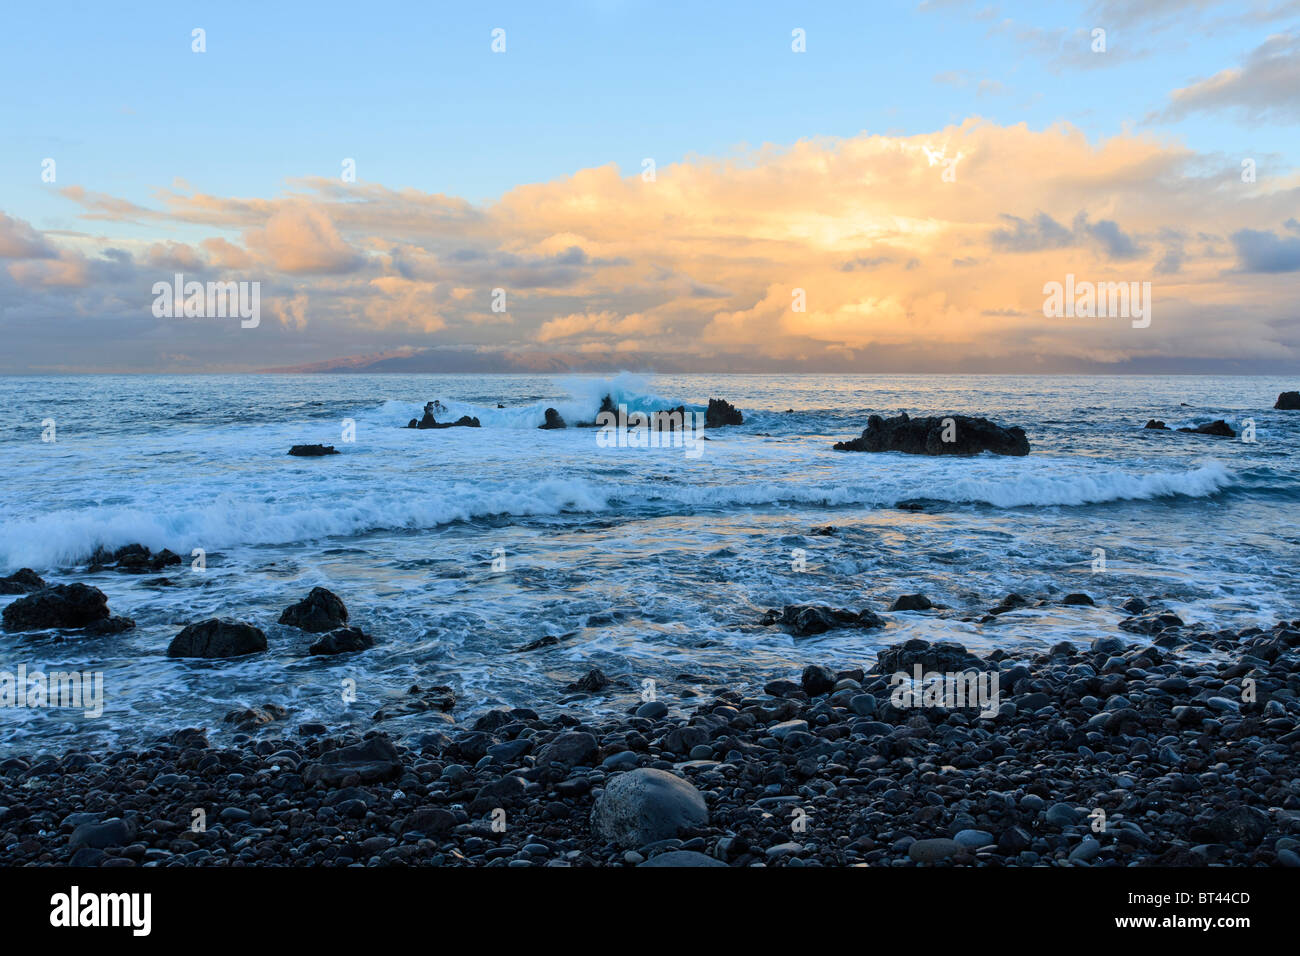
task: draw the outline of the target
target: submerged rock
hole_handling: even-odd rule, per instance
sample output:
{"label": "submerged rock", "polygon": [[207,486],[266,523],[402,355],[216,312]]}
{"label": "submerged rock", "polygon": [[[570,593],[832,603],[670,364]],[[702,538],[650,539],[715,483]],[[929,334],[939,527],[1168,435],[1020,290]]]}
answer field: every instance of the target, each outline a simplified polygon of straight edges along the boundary
{"label": "submerged rock", "polygon": [[806,636],[818,634],[837,628],[875,628],[884,627],[886,622],[869,609],[859,611],[811,605],[788,605],[779,610],[770,609],[763,616],[761,623],[768,626],[776,624],[795,636]]}
{"label": "submerged rock", "polygon": [[314,457],[340,454],[332,445],[313,444],[293,445],[287,454],[298,457]]}
{"label": "submerged rock", "polygon": [[905,413],[887,420],[876,414],[869,417],[867,426],[859,438],[834,444],[834,450],[872,452],[896,451],[909,454],[970,456],[986,451],[1001,455],[1022,456],[1029,454],[1030,446],[1023,429],[1016,427],[1002,427],[986,419],[961,415],[935,416],[913,419]]}
{"label": "submerged rock", "polygon": [[363,650],[374,646],[374,639],[357,627],[338,628],[330,632],[309,647],[309,653],[313,655],[332,655]]}
{"label": "submerged rock", "polygon": [[1216,421],[1200,425],[1194,428],[1190,427],[1181,427],[1176,430],[1185,433],[1208,435],[1219,437],[1236,437],[1236,432],[1223,420]]}
{"label": "submerged rock", "polygon": [[109,618],[110,614],[105,594],[97,588],[78,583],[67,585],[52,585],[19,598],[5,608],[2,617],[5,631],[32,631],[56,628],[61,629],[83,628]]}
{"label": "submerged rock", "polygon": [[236,657],[267,650],[266,634],[256,627],[245,623],[213,618],[186,626],[173,640],[167,650],[168,657],[215,658],[220,659]]}
{"label": "submerged rock", "polygon": [[345,626],[348,620],[348,611],[340,598],[329,590],[321,587],[314,587],[307,597],[286,609],[280,616],[278,623],[314,633],[323,633]]}

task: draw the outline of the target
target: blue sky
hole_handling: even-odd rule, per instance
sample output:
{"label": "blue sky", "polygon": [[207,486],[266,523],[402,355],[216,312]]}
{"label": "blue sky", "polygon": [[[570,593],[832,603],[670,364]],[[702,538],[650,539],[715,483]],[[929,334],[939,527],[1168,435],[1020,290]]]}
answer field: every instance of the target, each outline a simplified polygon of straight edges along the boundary
{"label": "blue sky", "polygon": [[[1271,31],[1300,21],[1300,10],[1264,24],[1247,17],[1250,3],[1150,19],[1072,3],[660,3],[611,1],[544,4],[354,3],[60,4],[58,16],[43,4],[11,4],[0,49],[7,96],[0,104],[0,179],[9,211],[43,228],[77,228],[72,206],[39,180],[39,160],[56,157],[60,180],[145,203],[154,189],[181,178],[201,190],[223,195],[270,196],[295,176],[336,176],[343,157],[356,158],[361,179],[484,201],[520,183],[543,181],[613,161],[630,174],[647,155],[663,161],[815,136],[925,132],[973,115],[1038,128],[1066,119],[1094,138],[1137,127],[1179,139],[1198,152],[1222,150],[1293,163],[1300,129],[1201,112],[1176,121],[1144,121],[1165,106],[1170,91],[1235,64]],[[1086,35],[1097,25],[1107,29],[1107,53],[1092,54]],[[490,30],[506,29],[506,54],[490,53]],[[190,30],[206,29],[207,53],[190,52]],[[791,54],[793,28],[807,31],[807,54]]]}
{"label": "blue sky", "polygon": [[[632,353],[631,332],[732,337],[745,325],[755,342],[784,341],[773,361],[816,362],[821,349],[852,368],[866,349],[902,348],[892,370],[911,366],[893,327],[932,309],[944,314],[948,333],[977,315],[1030,316],[1042,249],[994,242],[1006,222],[1051,219],[1051,245],[1084,254],[1103,231],[1118,238],[1096,268],[1127,260],[1136,281],[1164,275],[1163,301],[1185,306],[1178,340],[1146,336],[1136,348],[1107,335],[1048,343],[1057,332],[1018,328],[1038,343],[1007,370],[1058,358],[1069,368],[1172,358],[1202,369],[1228,351],[1300,363],[1300,335],[1281,291],[1300,268],[1300,0],[1098,0],[1094,2],[662,3],[588,0],[542,4],[166,3],[10,5],[0,47],[0,281],[0,325],[14,325],[9,362],[0,368],[231,369],[324,361],[334,356],[451,346],[596,348],[580,328]],[[211,328],[140,325],[140,289],[182,265],[202,277],[257,275],[279,320],[253,351]],[[922,192],[910,166],[890,180],[891,155],[908,165],[932,147],[967,151],[959,202],[934,201],[939,179],[926,173]],[[804,262],[822,264],[820,310],[797,330],[768,312],[809,274]],[[648,156],[667,172],[653,210],[626,195]],[[481,313],[481,299],[508,278],[523,287],[506,322]],[[980,264],[1027,277],[1019,292],[1003,280],[974,291],[959,270]],[[108,344],[92,321],[118,315],[139,335]],[[644,218],[654,235],[612,234],[607,220]],[[1258,164],[1259,184],[1233,188],[1243,157]],[[356,160],[357,184],[346,196],[337,189],[343,160]],[[1229,314],[1255,324],[1249,336],[1214,326]],[[66,355],[69,337],[88,342],[85,356]],[[205,30],[206,53],[191,52],[193,29]],[[505,29],[505,53],[491,52],[493,29]],[[41,181],[44,159],[57,162],[56,182]],[[806,53],[791,51],[793,30],[805,31]],[[839,282],[848,262],[858,265],[852,289]],[[1093,52],[1093,29],[1105,29],[1106,52]],[[839,338],[828,331],[849,322],[863,327]],[[614,166],[625,183],[590,172]],[[687,238],[709,253],[692,261]]]}

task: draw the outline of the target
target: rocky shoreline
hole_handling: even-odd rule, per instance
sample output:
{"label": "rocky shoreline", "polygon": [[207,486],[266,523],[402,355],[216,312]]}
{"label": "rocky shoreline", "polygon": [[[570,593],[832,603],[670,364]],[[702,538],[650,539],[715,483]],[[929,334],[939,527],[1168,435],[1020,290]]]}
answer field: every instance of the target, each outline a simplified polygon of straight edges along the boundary
{"label": "rocky shoreline", "polygon": [[[1116,634],[1099,636],[1085,649],[1063,642],[1042,655],[974,657],[959,645],[916,640],[893,646],[876,662],[820,661],[758,687],[709,686],[697,697],[643,702],[627,715],[596,721],[560,711],[491,710],[464,728],[438,724],[414,740],[331,735],[323,725],[302,725],[295,736],[251,718],[229,746],[213,747],[202,729],[180,729],[152,745],[100,754],[80,753],[0,760],[0,865],[153,866],[325,865],[563,866],[1300,865],[1300,620],[1238,631],[1192,629],[1167,612],[1143,608]],[[891,674],[915,668],[995,674],[1001,692],[992,710],[922,705],[897,696]],[[593,671],[576,684],[598,693],[610,680]]]}

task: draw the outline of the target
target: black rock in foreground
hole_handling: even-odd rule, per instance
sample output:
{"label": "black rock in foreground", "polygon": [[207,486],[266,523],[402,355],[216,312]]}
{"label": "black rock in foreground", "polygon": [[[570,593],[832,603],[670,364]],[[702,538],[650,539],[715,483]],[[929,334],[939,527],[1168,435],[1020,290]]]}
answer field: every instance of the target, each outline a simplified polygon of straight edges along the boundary
{"label": "black rock in foreground", "polygon": [[741,412],[725,400],[710,398],[708,404],[705,415],[705,428],[713,428],[742,425],[744,420]]}
{"label": "black rock in foreground", "polygon": [[1300,391],[1287,391],[1279,394],[1278,398],[1274,406],[1275,409],[1286,410],[1300,410]]}
{"label": "black rock in foreground", "polygon": [[244,623],[214,618],[186,626],[172,641],[167,650],[168,657],[201,658],[231,658],[267,650],[266,635],[257,627]]}
{"label": "black rock in foreground", "polygon": [[17,632],[50,629],[68,629],[83,628],[108,619],[110,614],[105,594],[97,588],[79,583],[65,585],[52,585],[19,598],[4,608],[2,616],[4,630]]}
{"label": "black rock in foreground", "polygon": [[846,451],[877,452],[896,451],[910,454],[971,456],[987,451],[1000,455],[1021,456],[1029,454],[1030,446],[1023,429],[1016,427],[1003,427],[983,418],[960,415],[923,417],[914,419],[904,413],[889,420],[873,414],[859,438],[834,444],[834,450]]}
{"label": "black rock in foreground", "polygon": [[[1208,631],[1168,622],[1155,645],[1106,634],[1084,649],[1064,642],[1041,654],[973,656],[959,645],[908,641],[871,667],[813,665],[759,689],[713,685],[702,698],[676,698],[658,715],[591,718],[519,708],[486,711],[466,730],[409,716],[410,745],[380,735],[329,737],[318,724],[291,735],[276,712],[237,714],[254,738],[231,748],[214,748],[203,730],[179,730],[146,747],[109,754],[9,757],[0,763],[6,809],[0,816],[0,865],[163,866],[638,866],[702,865],[703,858],[734,866],[1273,866],[1300,867],[1300,699],[1300,621],[1238,631]],[[971,671],[999,684],[993,708],[927,706],[897,697],[894,667],[909,673],[917,666]],[[1184,657],[1160,643],[1212,644],[1223,658]],[[195,807],[206,809],[206,829],[193,830]]]}

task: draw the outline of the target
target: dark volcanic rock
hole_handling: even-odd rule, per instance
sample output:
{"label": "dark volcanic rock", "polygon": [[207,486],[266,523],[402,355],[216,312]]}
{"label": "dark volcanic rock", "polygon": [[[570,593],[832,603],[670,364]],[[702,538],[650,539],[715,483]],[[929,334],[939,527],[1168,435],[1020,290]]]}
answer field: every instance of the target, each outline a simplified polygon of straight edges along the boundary
{"label": "dark volcanic rock", "polygon": [[332,655],[363,650],[374,646],[374,639],[357,627],[349,627],[335,630],[330,632],[309,647],[309,653],[315,655]]}
{"label": "dark volcanic rock", "polygon": [[132,543],[111,552],[101,547],[97,549],[90,559],[90,570],[94,571],[110,568],[121,572],[140,574],[148,572],[157,572],[168,566],[178,565],[182,562],[180,556],[165,548],[154,555],[147,546],[137,543]]}
{"label": "dark volcanic rock", "polygon": [[1287,391],[1279,394],[1278,398],[1274,406],[1275,409],[1286,410],[1300,410],[1300,391]]}
{"label": "dark volcanic rock", "polygon": [[1157,430],[1169,430],[1167,425],[1163,421],[1151,419],[1145,424],[1144,429]]}
{"label": "dark volcanic rock", "polygon": [[403,765],[399,754],[393,743],[386,736],[375,736],[354,745],[328,751],[318,760],[304,765],[302,769],[303,781],[310,785],[319,782],[332,786],[336,786],[355,776],[362,784],[394,779],[402,775]]}
{"label": "dark volcanic rock", "polygon": [[801,686],[804,692],[813,697],[830,692],[834,688],[836,681],[836,676],[829,668],[818,665],[810,665],[803,670],[801,677]]}
{"label": "dark volcanic rock", "polygon": [[437,402],[428,402],[425,407],[422,418],[418,420],[414,419],[410,420],[407,427],[415,429],[442,429],[454,427],[481,427],[478,417],[463,416],[454,422],[448,423],[439,423],[434,416],[434,410],[446,410]]}
{"label": "dark volcanic rock", "polygon": [[1156,610],[1148,613],[1136,615],[1122,620],[1119,624],[1120,628],[1129,632],[1147,635],[1156,635],[1166,628],[1181,627],[1185,624],[1181,618],[1171,612]]}
{"label": "dark volcanic rock", "polygon": [[332,445],[313,444],[293,445],[287,454],[298,457],[314,457],[340,454]]}
{"label": "dark volcanic rock", "polygon": [[895,600],[889,609],[891,611],[918,611],[931,609],[933,605],[924,594],[903,594]]}
{"label": "dark volcanic rock", "polygon": [[566,428],[566,424],[563,418],[555,408],[547,408],[545,411],[545,420],[543,424],[539,426],[539,429],[562,429]]}
{"label": "dark volcanic rock", "polygon": [[1208,837],[1222,843],[1240,842],[1250,846],[1258,845],[1268,832],[1269,824],[1268,814],[1258,808],[1247,806],[1237,806],[1215,814],[1205,825],[1204,829]]}
{"label": "dark volcanic rock", "polygon": [[291,626],[313,633],[323,633],[343,627],[348,622],[348,612],[341,599],[327,589],[320,587],[314,587],[307,597],[286,609],[279,618],[279,624]]}
{"label": "dark volcanic rock", "polygon": [[982,670],[991,668],[993,664],[969,652],[960,644],[953,642],[942,642],[930,643],[917,637],[902,644],[884,649],[879,653],[873,673],[890,674],[900,671],[909,671],[918,663],[924,671],[959,672],[972,667]]}
{"label": "dark volcanic rock", "polygon": [[1073,606],[1095,606],[1095,601],[1087,594],[1080,592],[1073,592],[1065,596],[1062,601],[1063,604]]}
{"label": "dark volcanic rock", "polygon": [[837,628],[875,628],[884,627],[886,622],[868,608],[859,612],[851,610],[812,605],[788,605],[780,610],[772,609],[767,611],[761,621],[763,625],[777,624],[795,636],[806,636],[818,634]]}
{"label": "dark volcanic rock", "polygon": [[9,631],[29,631],[56,628],[68,629],[85,627],[110,616],[106,596],[99,589],[78,583],[67,585],[54,585],[19,598],[5,608],[2,616],[4,628]]}
{"label": "dark volcanic rock", "polygon": [[1188,427],[1179,427],[1177,431],[1186,433],[1206,435],[1221,437],[1236,437],[1236,432],[1223,420],[1216,421],[1200,425],[1194,428]]}
{"label": "dark volcanic rock", "polygon": [[[986,419],[961,415],[924,417],[913,419],[905,413],[887,420],[878,415],[870,416],[867,427],[859,438],[834,444],[835,450],[873,452],[896,451],[910,454],[970,456],[986,451],[1001,455],[1022,456],[1029,454],[1030,446],[1023,429],[1016,427],[1001,427]],[[945,434],[953,440],[945,442]]]}
{"label": "dark volcanic rock", "polygon": [[168,657],[229,658],[267,650],[266,635],[257,627],[244,623],[213,618],[186,626],[172,641],[167,650]]}
{"label": "dark volcanic rock", "polygon": [[538,750],[536,756],[536,764],[541,767],[553,762],[558,763],[567,768],[579,765],[591,765],[598,753],[598,743],[594,735],[586,732],[561,733]]}
{"label": "dark volcanic rock", "polygon": [[610,679],[598,668],[594,668],[577,681],[567,685],[566,690],[593,693],[601,691],[611,684]]}
{"label": "dark volcanic rock", "polygon": [[47,587],[47,583],[29,568],[24,568],[6,577],[0,577],[0,595],[26,594],[41,590]]}
{"label": "dark volcanic rock", "polygon": [[282,719],[288,715],[288,710],[282,706],[270,703],[266,703],[261,707],[246,708],[233,710],[224,715],[223,722],[235,724],[237,730],[250,730],[271,723],[276,720]]}
{"label": "dark volcanic rock", "polygon": [[705,415],[705,428],[713,428],[743,424],[743,414],[729,403],[724,400],[710,398]]}

